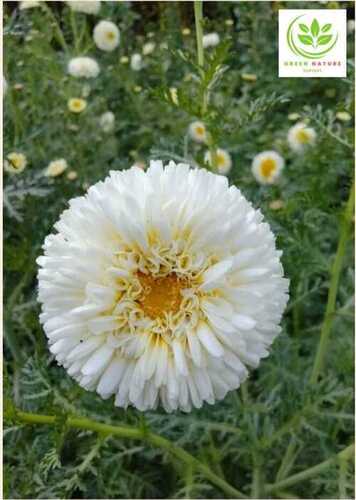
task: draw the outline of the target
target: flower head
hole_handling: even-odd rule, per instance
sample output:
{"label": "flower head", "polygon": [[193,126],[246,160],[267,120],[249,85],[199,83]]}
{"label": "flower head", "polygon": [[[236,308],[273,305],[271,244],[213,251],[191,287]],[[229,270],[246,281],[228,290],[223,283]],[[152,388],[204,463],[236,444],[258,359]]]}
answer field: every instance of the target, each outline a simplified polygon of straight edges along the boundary
{"label": "flower head", "polygon": [[144,44],[142,50],[143,55],[149,55],[153,53],[155,49],[156,45],[154,42],[148,42]]}
{"label": "flower head", "polygon": [[98,64],[95,59],[88,57],[77,57],[71,59],[68,64],[68,73],[75,77],[93,78],[97,77],[100,71],[100,68]]}
{"label": "flower head", "polygon": [[38,7],[42,6],[40,1],[24,0],[25,1],[21,1],[19,5],[19,9],[22,10]]}
{"label": "flower head", "polygon": [[81,12],[87,14],[98,14],[101,6],[101,2],[92,0],[88,1],[72,1],[72,0],[66,2],[69,7],[74,11]]}
{"label": "flower head", "polygon": [[349,112],[344,111],[340,111],[335,114],[336,118],[340,121],[346,122],[351,120],[352,118],[352,117]]}
{"label": "flower head", "polygon": [[68,110],[74,113],[81,113],[87,107],[87,103],[84,99],[78,98],[70,98],[68,102]]}
{"label": "flower head", "polygon": [[199,121],[195,121],[190,124],[189,129],[189,134],[191,138],[195,141],[200,143],[204,143],[206,141],[207,135],[206,128],[203,122]]}
{"label": "flower head", "polygon": [[74,170],[70,170],[67,174],[67,176],[66,174],[67,179],[72,181],[77,179],[78,177],[78,173]]}
{"label": "flower head", "polygon": [[95,43],[98,48],[104,51],[110,52],[117,48],[119,44],[120,40],[120,33],[118,28],[115,24],[110,21],[102,20],[95,26],[93,34],[93,38]]}
{"label": "flower head", "polygon": [[66,170],[68,166],[66,160],[64,159],[58,159],[50,162],[45,171],[44,174],[47,177],[56,177],[60,175]]}
{"label": "flower head", "polygon": [[295,113],[292,113],[288,114],[288,119],[291,121],[295,121],[299,119],[300,119],[300,115],[301,114],[293,112]]}
{"label": "flower head", "polygon": [[216,34],[214,31],[214,33],[210,33],[203,36],[203,41],[202,41],[204,49],[205,48],[217,46],[220,42],[220,37],[217,32]]}
{"label": "flower head", "polygon": [[103,132],[107,133],[111,132],[114,128],[115,122],[115,114],[110,111],[106,111],[108,112],[103,113],[100,118],[100,126],[103,131]]}
{"label": "flower head", "polygon": [[306,147],[315,143],[316,137],[316,133],[313,128],[309,127],[303,122],[299,122],[291,128],[288,133],[288,141],[291,149],[297,152],[302,152]]}
{"label": "flower head", "polygon": [[[226,174],[230,171],[232,166],[232,162],[230,154],[225,150],[218,147],[215,152],[215,166],[220,174]],[[210,151],[207,151],[204,160],[208,165],[212,166],[212,156]]]}
{"label": "flower head", "polygon": [[265,151],[256,155],[253,160],[252,165],[252,172],[257,181],[262,184],[274,184],[279,177],[284,166],[284,160],[277,152],[273,151]]}
{"label": "flower head", "polygon": [[244,81],[251,82],[256,82],[257,80],[257,75],[252,73],[242,73],[241,77]]}
{"label": "flower head", "polygon": [[130,65],[132,70],[135,71],[140,71],[143,67],[143,63],[142,56],[138,53],[134,53],[131,57]]}
{"label": "flower head", "polygon": [[4,163],[4,169],[8,172],[13,174],[17,174],[22,172],[25,168],[27,164],[27,160],[25,155],[21,153],[13,152],[11,152],[11,153],[7,155],[5,160]]}
{"label": "flower head", "polygon": [[126,171],[112,171],[107,179],[92,186],[84,196],[72,200],[55,225],[56,232],[45,239],[43,256],[39,257],[39,300],[42,305],[41,321],[48,339],[50,350],[56,359],[83,388],[96,391],[105,399],[114,394],[116,407],[132,405],[141,410],[155,409],[160,403],[168,413],[178,408],[184,411],[223,399],[228,391],[238,388],[248,375],[248,367],[257,367],[281,329],[279,324],[287,299],[288,282],[284,278],[279,253],[275,247],[275,238],[259,210],[255,210],[235,186],[229,188],[227,179],[201,169],[190,169],[188,165],[171,162],[164,168],[161,161],[153,161],[146,172],[134,167]]}

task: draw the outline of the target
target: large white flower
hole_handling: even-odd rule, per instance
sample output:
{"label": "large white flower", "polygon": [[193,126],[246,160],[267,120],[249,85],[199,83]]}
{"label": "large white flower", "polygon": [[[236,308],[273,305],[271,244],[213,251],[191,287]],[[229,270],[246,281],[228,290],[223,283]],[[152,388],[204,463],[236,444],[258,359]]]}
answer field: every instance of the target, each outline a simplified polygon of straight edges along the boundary
{"label": "large white flower", "polygon": [[70,60],[68,64],[68,73],[73,76],[78,78],[82,77],[87,78],[93,78],[97,77],[100,71],[100,67],[95,59],[88,57],[75,57]]}
{"label": "large white flower", "polygon": [[48,338],[50,349],[56,359],[83,388],[96,391],[105,399],[115,394],[115,406],[126,407],[132,405],[141,410],[155,409],[160,402],[168,413],[178,408],[184,411],[223,399],[227,392],[237,388],[248,375],[248,367],[257,367],[281,329],[279,323],[287,301],[288,280],[284,279],[279,250],[275,249],[275,238],[259,210],[255,210],[235,186],[229,187],[226,178],[201,169],[191,169],[188,165],[171,162],[164,168],[161,161],[153,161],[147,171],[134,167],[126,171],[112,171],[107,179],[90,187],[86,195],[73,199],[54,227],[57,232],[48,236],[44,244],[44,256],[39,257],[39,299],[42,304],[41,322]]}
{"label": "large white flower", "polygon": [[95,43],[98,48],[104,51],[110,52],[117,48],[119,44],[120,40],[120,33],[118,28],[113,22],[109,21],[102,20],[95,26],[93,34],[93,38]]}
{"label": "large white flower", "polygon": [[88,1],[72,1],[72,0],[66,2],[70,8],[74,11],[80,12],[88,14],[98,14],[99,11],[101,6],[101,2],[92,0]]}

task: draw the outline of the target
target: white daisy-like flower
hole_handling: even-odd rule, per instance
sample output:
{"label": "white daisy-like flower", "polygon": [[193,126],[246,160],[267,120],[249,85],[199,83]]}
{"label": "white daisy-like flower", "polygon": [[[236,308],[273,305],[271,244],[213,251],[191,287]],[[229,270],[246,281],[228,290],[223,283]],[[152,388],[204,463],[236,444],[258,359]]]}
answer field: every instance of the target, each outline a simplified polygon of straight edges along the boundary
{"label": "white daisy-like flower", "polygon": [[[215,166],[220,174],[226,174],[230,171],[232,166],[232,162],[230,154],[225,150],[218,147],[215,152]],[[210,151],[206,151],[204,159],[208,165],[212,166],[212,156]]]}
{"label": "white daisy-like flower", "polygon": [[68,73],[73,76],[78,78],[82,77],[87,78],[95,78],[99,75],[100,71],[100,67],[95,59],[88,57],[75,57],[70,60],[68,64]]}
{"label": "white daisy-like flower", "polygon": [[214,33],[210,33],[203,36],[203,41],[202,39],[203,47],[205,48],[217,46],[220,42],[220,37],[217,32],[216,34],[214,31]]}
{"label": "white daisy-like flower", "polygon": [[12,174],[17,174],[22,172],[25,168],[27,164],[27,159],[25,155],[21,153],[13,152],[12,152],[7,155],[5,160],[4,163],[4,169],[8,172]]}
{"label": "white daisy-like flower", "polygon": [[304,122],[299,122],[291,128],[288,132],[288,137],[287,135],[288,142],[292,150],[297,151],[295,152],[300,152],[304,151],[306,147],[315,143],[316,137],[316,133],[314,129],[307,126]]}
{"label": "white daisy-like flower", "polygon": [[191,138],[195,141],[200,143],[204,143],[206,141],[207,137],[207,133],[206,128],[203,122],[199,121],[195,121],[190,124],[189,129],[189,134]]}
{"label": "white daisy-like flower", "polygon": [[275,183],[280,176],[281,172],[284,167],[284,159],[275,151],[265,151],[256,155],[253,160],[252,165],[252,172],[257,181],[262,184],[271,184]]}
{"label": "white daisy-like flower", "polygon": [[151,41],[144,44],[142,50],[143,55],[149,55],[153,53],[155,49],[156,45],[155,43]]}
{"label": "white daisy-like flower", "polygon": [[68,1],[66,2],[69,7],[74,11],[83,13],[88,14],[94,14],[94,15],[99,13],[101,5],[101,1],[95,1],[91,0],[89,1]]}
{"label": "white daisy-like flower", "polygon": [[110,52],[117,48],[120,42],[120,33],[118,27],[114,23],[110,21],[102,20],[95,26],[93,34],[93,38],[95,43],[98,48],[104,51]]}
{"label": "white daisy-like flower", "polygon": [[140,71],[143,67],[143,63],[142,56],[138,53],[134,53],[131,57],[130,66],[133,71]]}
{"label": "white daisy-like flower", "polygon": [[38,7],[42,6],[40,1],[38,1],[24,0],[19,3],[19,9],[22,10]]}
{"label": "white daisy-like flower", "polygon": [[113,112],[109,111],[108,111],[104,113],[103,113],[100,118],[99,120],[100,126],[103,131],[103,132],[107,133],[111,132],[114,128],[115,122],[115,116]]}
{"label": "white daisy-like flower", "polygon": [[207,402],[211,404],[225,397],[228,391],[238,388],[248,375],[248,367],[257,368],[261,359],[268,356],[269,347],[281,330],[279,323],[287,301],[288,282],[284,277],[279,252],[275,247],[275,238],[259,210],[255,210],[235,186],[229,187],[226,178],[201,169],[190,169],[189,165],[171,162],[164,168],[161,161],[153,161],[147,171],[134,167],[126,171],[112,171],[107,179],[90,187],[86,195],[73,199],[54,227],[56,232],[45,239],[43,256],[39,257],[39,300],[43,306],[40,320],[48,337],[49,347],[59,364],[86,390],[96,390],[105,400],[114,394],[116,407],[132,405],[140,410],[155,409],[160,403],[168,413],[179,408],[186,412]]}
{"label": "white daisy-like flower", "polygon": [[68,165],[66,160],[64,159],[59,159],[51,161],[45,170],[44,175],[47,177],[56,177],[62,174],[67,169]]}

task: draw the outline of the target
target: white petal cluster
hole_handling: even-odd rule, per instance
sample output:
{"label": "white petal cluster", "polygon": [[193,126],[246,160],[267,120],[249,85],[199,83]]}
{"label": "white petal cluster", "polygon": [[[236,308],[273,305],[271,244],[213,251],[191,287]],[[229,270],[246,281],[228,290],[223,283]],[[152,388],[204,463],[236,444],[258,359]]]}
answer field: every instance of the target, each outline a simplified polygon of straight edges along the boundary
{"label": "white petal cluster", "polygon": [[92,58],[88,57],[75,57],[70,60],[68,64],[68,73],[73,76],[79,78],[81,77],[86,78],[96,78],[100,72],[100,68],[96,60]]}
{"label": "white petal cluster", "polygon": [[280,260],[281,252],[276,250],[274,236],[259,210],[255,210],[235,186],[229,187],[226,178],[201,169],[191,169],[188,165],[171,162],[165,168],[161,161],[153,161],[147,171],[134,167],[126,171],[112,171],[105,180],[90,187],[86,195],[71,200],[69,208],[63,212],[55,227],[56,232],[45,239],[43,256],[39,257],[39,300],[42,305],[41,320],[52,352],[58,362],[85,390],[96,390],[104,399],[114,395],[116,407],[132,405],[140,410],[155,409],[160,403],[168,413],[179,408],[187,412],[205,402],[212,404],[240,385],[248,375],[248,367],[255,368],[268,353],[270,345],[281,330],[279,323],[287,301],[288,282],[284,277]]}
{"label": "white petal cluster", "polygon": [[[229,152],[221,148],[217,148],[215,152],[215,163],[216,163],[215,167],[220,174],[228,174],[231,169],[232,165],[232,161]],[[210,151],[206,151],[204,159],[206,164],[212,166],[212,156]]]}
{"label": "white petal cluster", "polygon": [[19,3],[19,9],[22,10],[39,7],[41,6],[41,2],[40,1],[24,0]]}
{"label": "white petal cluster", "polygon": [[113,112],[109,111],[107,111],[100,116],[100,121],[99,119],[101,130],[102,128],[103,132],[107,133],[111,132],[114,128],[115,122],[115,116]]}
{"label": "white petal cluster", "polygon": [[143,63],[142,56],[138,53],[134,53],[131,57],[130,66],[133,71],[140,71],[143,67]]}
{"label": "white petal cluster", "polygon": [[120,42],[120,32],[118,28],[114,23],[110,21],[102,20],[95,26],[93,34],[93,38],[95,43],[98,48],[104,51],[110,52],[117,48]]}
{"label": "white petal cluster", "polygon": [[75,11],[87,14],[94,14],[94,15],[99,13],[101,5],[101,1],[95,1],[91,0],[87,1],[82,0],[84,1],[68,1],[66,2],[69,7],[74,11]]}
{"label": "white petal cluster", "polygon": [[155,43],[151,41],[144,44],[142,50],[143,55],[147,55],[146,56],[151,54],[154,52],[156,45]]}
{"label": "white petal cluster", "polygon": [[210,33],[203,36],[203,41],[202,41],[204,49],[205,48],[217,46],[220,42],[220,37],[217,32],[216,34],[214,31],[214,33]]}
{"label": "white petal cluster", "polygon": [[189,134],[191,138],[195,141],[199,143],[203,143],[206,141],[207,137],[207,133],[206,128],[204,123],[200,121],[193,121],[189,126]]}
{"label": "white petal cluster", "polygon": [[304,151],[306,147],[314,144],[316,139],[316,133],[314,129],[308,126],[303,122],[299,122],[289,129],[287,138],[290,146],[292,150],[299,153]]}
{"label": "white petal cluster", "polygon": [[253,160],[252,165],[252,172],[257,181],[262,184],[272,184],[276,182],[280,175],[284,167],[284,159],[275,151],[265,151],[256,155]]}

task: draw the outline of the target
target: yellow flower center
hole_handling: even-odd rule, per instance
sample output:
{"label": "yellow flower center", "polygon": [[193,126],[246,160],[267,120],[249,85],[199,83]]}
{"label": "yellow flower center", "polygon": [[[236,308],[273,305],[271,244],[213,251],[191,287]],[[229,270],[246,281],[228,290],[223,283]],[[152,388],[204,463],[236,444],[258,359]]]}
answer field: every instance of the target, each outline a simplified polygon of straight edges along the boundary
{"label": "yellow flower center", "polygon": [[276,161],[271,158],[265,158],[261,163],[261,172],[262,176],[267,178],[271,176],[275,170],[276,168]]}
{"label": "yellow flower center", "polygon": [[196,130],[197,135],[203,136],[205,134],[205,130],[204,127],[200,126],[198,126],[197,125]]}
{"label": "yellow flower center", "polygon": [[225,165],[226,161],[225,156],[221,153],[217,153],[216,156],[216,161],[218,165],[218,167],[223,167]]}
{"label": "yellow flower center", "polygon": [[112,32],[107,32],[106,36],[109,41],[110,41],[114,40],[115,36],[116,35]]}
{"label": "yellow flower center", "polygon": [[137,275],[143,290],[140,297],[137,300],[145,315],[153,319],[164,316],[165,313],[178,313],[183,297],[181,293],[182,289],[187,288],[187,281],[184,279],[180,279],[174,272],[164,277],[155,277],[151,275],[147,275],[139,271]]}
{"label": "yellow flower center", "polygon": [[304,129],[300,129],[299,131],[298,129],[296,136],[298,141],[303,144],[309,143],[310,139],[309,133]]}

